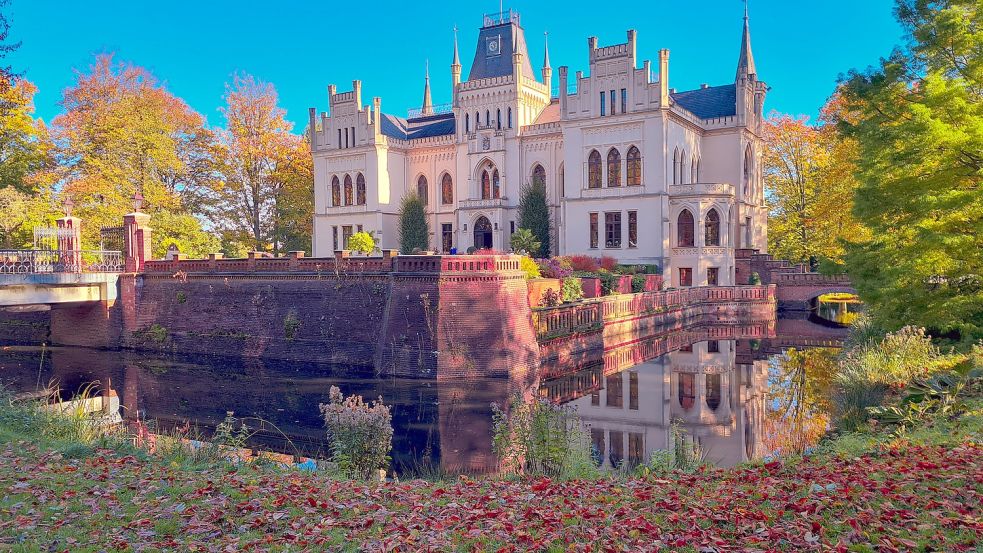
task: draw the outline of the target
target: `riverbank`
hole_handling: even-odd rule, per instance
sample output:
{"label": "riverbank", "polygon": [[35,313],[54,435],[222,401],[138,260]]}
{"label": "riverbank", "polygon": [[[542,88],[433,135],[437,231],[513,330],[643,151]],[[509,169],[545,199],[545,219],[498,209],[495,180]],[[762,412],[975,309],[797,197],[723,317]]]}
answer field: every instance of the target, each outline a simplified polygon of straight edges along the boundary
{"label": "riverbank", "polygon": [[975,550],[983,541],[983,446],[980,442],[983,402],[974,399],[958,422],[905,438],[873,439],[849,450],[835,440],[806,458],[726,469],[701,468],[694,472],[676,472],[591,481],[512,480],[493,478],[374,483],[335,480],[323,475],[256,465],[238,466],[220,463],[191,466],[129,448],[101,449],[44,441],[41,447],[5,427],[0,434],[0,546],[16,551],[61,550],[79,551],[179,549],[184,550],[257,549],[277,551],[330,550],[590,550],[602,545],[618,552],[665,548],[684,551],[839,549],[845,551]]}

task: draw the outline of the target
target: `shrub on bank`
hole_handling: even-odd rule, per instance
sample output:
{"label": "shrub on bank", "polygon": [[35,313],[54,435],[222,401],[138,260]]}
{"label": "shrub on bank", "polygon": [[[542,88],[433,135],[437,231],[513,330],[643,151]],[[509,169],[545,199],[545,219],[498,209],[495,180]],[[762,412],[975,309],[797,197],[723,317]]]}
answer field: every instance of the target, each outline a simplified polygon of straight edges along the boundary
{"label": "shrub on bank", "polygon": [[581,300],[583,297],[583,287],[579,278],[573,277],[566,277],[568,278],[563,278],[561,288],[561,299],[563,303],[575,302]]}
{"label": "shrub on bank", "polygon": [[541,278],[539,267],[535,260],[527,256],[522,256],[520,259],[520,268],[525,274],[525,278],[527,279]]}
{"label": "shrub on bank", "polygon": [[353,395],[345,397],[337,386],[331,386],[329,393],[329,403],[319,405],[327,429],[332,460],[347,478],[367,479],[377,471],[387,469],[390,460],[389,455],[392,448],[393,429],[390,408],[382,403],[382,397],[370,403],[364,402],[361,396]]}
{"label": "shrub on bank", "polygon": [[527,401],[515,394],[507,407],[492,403],[494,436],[493,446],[503,472],[524,475],[572,478],[593,477],[597,475],[597,469],[592,460],[590,439],[574,408],[555,404],[543,398],[537,398]]}

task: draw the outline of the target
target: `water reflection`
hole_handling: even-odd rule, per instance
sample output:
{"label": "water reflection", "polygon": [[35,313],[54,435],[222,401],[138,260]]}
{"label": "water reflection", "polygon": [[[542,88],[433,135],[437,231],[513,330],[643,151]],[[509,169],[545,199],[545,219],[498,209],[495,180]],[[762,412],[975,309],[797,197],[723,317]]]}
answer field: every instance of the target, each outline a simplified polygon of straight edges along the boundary
{"label": "water reflection", "polygon": [[243,359],[164,356],[58,347],[43,354],[39,348],[5,348],[0,351],[0,383],[16,391],[31,391],[54,380],[68,393],[94,381],[119,393],[125,420],[155,420],[163,429],[195,424],[207,434],[232,411],[258,430],[252,442],[255,447],[310,457],[326,457],[325,431],[318,410],[332,385],[367,398],[382,397],[392,408],[394,431],[394,467],[398,473],[440,470],[451,473],[491,471],[496,465],[492,449],[491,402],[507,403],[512,394],[539,395],[576,406],[589,429],[599,462],[606,467],[647,463],[654,450],[670,448],[673,423],[705,452],[708,460],[726,467],[779,450],[794,450],[795,440],[784,436],[810,432],[823,425],[823,385],[814,383],[823,372],[819,350],[788,350],[789,346],[813,345],[812,327],[820,328],[823,345],[836,339],[831,331],[804,321],[790,321],[785,328],[790,334],[761,339],[707,340],[714,329],[691,333],[699,341],[617,372],[597,366],[541,383],[535,380],[491,380],[462,383],[375,377],[350,367]]}
{"label": "water reflection", "polygon": [[813,309],[816,316],[823,321],[827,321],[845,327],[853,323],[863,310],[863,305],[858,296],[853,294],[839,293],[825,294],[815,299]]}

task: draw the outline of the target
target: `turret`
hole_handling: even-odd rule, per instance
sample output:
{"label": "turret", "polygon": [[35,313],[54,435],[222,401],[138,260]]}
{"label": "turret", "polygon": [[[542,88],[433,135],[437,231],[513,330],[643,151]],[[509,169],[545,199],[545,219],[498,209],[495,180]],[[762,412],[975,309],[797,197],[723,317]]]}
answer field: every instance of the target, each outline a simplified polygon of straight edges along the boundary
{"label": "turret", "polygon": [[552,69],[550,63],[548,47],[548,32],[544,32],[544,60],[542,70],[543,83],[546,85],[547,92],[551,94],[551,85]]}
{"label": "turret", "polygon": [[427,61],[426,69],[425,84],[423,103],[421,110],[421,115],[424,116],[433,115],[433,109],[430,89],[429,76],[429,62]]}
{"label": "turret", "polygon": [[736,77],[736,81],[740,82],[744,78],[751,80],[756,80],[756,70],[752,52],[750,40],[749,21],[746,4],[745,7],[744,22],[742,40]]}
{"label": "turret", "polygon": [[660,89],[659,103],[660,107],[670,107],[669,70],[669,49],[661,49],[659,52],[659,91]]}
{"label": "turret", "polygon": [[460,84],[462,67],[459,57],[457,37],[457,29],[455,25],[454,30],[454,39],[453,58],[451,66],[453,88],[455,92],[458,84]]}

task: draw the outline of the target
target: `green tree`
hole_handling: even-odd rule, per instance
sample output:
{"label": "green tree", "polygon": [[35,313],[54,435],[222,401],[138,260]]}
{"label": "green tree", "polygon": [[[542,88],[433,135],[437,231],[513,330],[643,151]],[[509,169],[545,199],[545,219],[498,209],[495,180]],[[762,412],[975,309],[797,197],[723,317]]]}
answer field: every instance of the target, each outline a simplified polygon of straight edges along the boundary
{"label": "green tree", "polygon": [[908,34],[908,47],[896,50],[878,67],[865,72],[852,72],[842,88],[847,110],[839,125],[846,135],[858,141],[858,188],[854,213],[872,232],[872,238],[851,243],[845,260],[852,279],[877,321],[888,330],[907,324],[925,326],[933,332],[968,338],[983,336],[983,59],[983,8],[978,0],[898,1],[895,12]]}
{"label": "green tree", "polygon": [[360,231],[351,236],[349,239],[348,247],[350,251],[366,254],[372,253],[375,249],[375,241],[372,235],[368,232]]}
{"label": "green tree", "polygon": [[530,254],[534,252],[539,252],[541,248],[541,244],[531,230],[524,228],[518,228],[511,238],[512,249],[517,253]]}
{"label": "green tree", "polygon": [[534,257],[548,257],[551,250],[550,236],[551,232],[551,222],[547,198],[545,183],[542,178],[537,177],[532,180],[530,184],[524,187],[521,193],[518,209],[518,227],[530,230],[540,244],[540,247],[533,250],[529,250],[528,254]]}
{"label": "green tree", "polygon": [[421,251],[428,250],[430,230],[426,214],[424,202],[416,194],[411,194],[404,197],[401,204],[399,219],[400,227],[399,231],[400,251],[407,254],[418,250]]}

